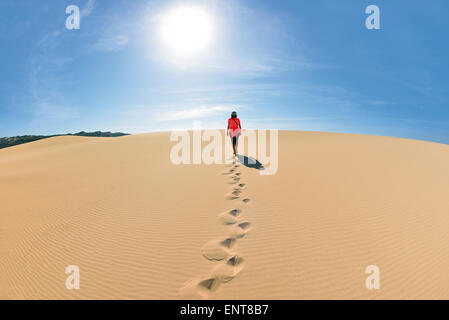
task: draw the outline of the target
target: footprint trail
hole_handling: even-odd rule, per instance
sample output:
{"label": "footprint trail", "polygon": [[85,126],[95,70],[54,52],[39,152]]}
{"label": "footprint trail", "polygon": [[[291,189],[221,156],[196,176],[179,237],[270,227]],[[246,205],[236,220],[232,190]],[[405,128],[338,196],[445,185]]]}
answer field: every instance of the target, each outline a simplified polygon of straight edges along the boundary
{"label": "footprint trail", "polygon": [[244,267],[245,259],[236,250],[236,243],[242,239],[251,229],[251,223],[244,219],[244,207],[252,201],[248,198],[242,197],[247,185],[241,181],[243,173],[239,171],[240,166],[234,163],[223,175],[227,176],[228,184],[232,184],[232,189],[225,197],[232,205],[231,209],[219,214],[219,221],[226,226],[227,234],[224,238],[208,241],[202,248],[202,254],[204,258],[214,263],[214,266],[208,275],[202,278],[196,278],[189,281],[179,290],[178,297],[190,299],[207,299],[210,295],[219,289],[221,285],[228,283],[238,275]]}

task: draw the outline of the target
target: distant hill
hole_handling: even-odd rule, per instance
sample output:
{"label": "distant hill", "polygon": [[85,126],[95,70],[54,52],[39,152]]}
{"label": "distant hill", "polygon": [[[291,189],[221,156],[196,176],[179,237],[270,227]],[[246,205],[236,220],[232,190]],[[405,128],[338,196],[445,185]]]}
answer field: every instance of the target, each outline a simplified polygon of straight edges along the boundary
{"label": "distant hill", "polygon": [[77,136],[100,137],[118,137],[128,135],[130,135],[126,133],[116,132],[101,132],[103,131],[90,132],[80,131],[82,132],[75,133],[51,135],[46,136],[42,135],[26,135],[22,136],[8,137],[0,138],[0,149],[17,145],[26,143],[43,139],[58,136],[66,136],[70,135]]}
{"label": "distant hill", "polygon": [[126,133],[116,132],[103,132],[101,131],[89,132],[82,131],[74,134],[66,134],[69,135],[81,136],[98,137],[117,137],[121,136],[130,135]]}

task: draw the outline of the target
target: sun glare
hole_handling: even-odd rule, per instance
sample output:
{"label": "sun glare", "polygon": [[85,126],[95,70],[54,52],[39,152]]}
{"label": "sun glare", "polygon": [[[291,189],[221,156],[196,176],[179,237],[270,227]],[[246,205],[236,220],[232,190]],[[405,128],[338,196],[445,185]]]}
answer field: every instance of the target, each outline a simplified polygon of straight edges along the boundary
{"label": "sun glare", "polygon": [[161,32],[163,41],[172,52],[174,54],[181,57],[189,57],[205,49],[212,39],[213,27],[212,17],[208,13],[208,12],[199,7],[183,6],[170,10],[163,18]]}

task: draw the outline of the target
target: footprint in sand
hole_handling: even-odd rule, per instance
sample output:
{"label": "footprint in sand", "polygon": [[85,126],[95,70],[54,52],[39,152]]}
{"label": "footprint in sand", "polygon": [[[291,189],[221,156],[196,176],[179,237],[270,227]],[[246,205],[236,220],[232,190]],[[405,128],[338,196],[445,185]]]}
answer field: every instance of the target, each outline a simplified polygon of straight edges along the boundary
{"label": "footprint in sand", "polygon": [[225,199],[230,200],[234,200],[240,198],[240,196],[242,192],[242,190],[238,188],[234,188],[234,190],[230,193],[226,195],[225,194]]}
{"label": "footprint in sand", "polygon": [[231,281],[242,270],[244,266],[244,259],[238,256],[234,256],[230,258],[224,263],[221,263],[214,267],[211,273],[211,276],[204,280],[201,281],[196,285],[203,296],[208,296],[208,294],[212,292],[216,292],[221,284]]}
{"label": "footprint in sand", "polygon": [[229,228],[229,232],[230,236],[234,238],[239,239],[243,238],[250,230],[250,225],[252,225],[248,222],[244,222],[234,225],[233,225]]}
{"label": "footprint in sand", "polygon": [[238,188],[236,188],[232,191],[232,195],[239,196],[240,196],[240,195],[242,192],[242,190]]}
{"label": "footprint in sand", "polygon": [[230,237],[220,242],[220,246],[221,245],[227,248],[232,248],[234,245],[236,241],[236,239],[231,237]]}
{"label": "footprint in sand", "polygon": [[242,202],[246,204],[250,203],[252,201],[248,198],[244,198],[243,200],[242,198]]}
{"label": "footprint in sand", "polygon": [[178,291],[178,297],[182,299],[196,300],[201,299],[207,299],[211,293],[216,292],[222,283],[227,283],[236,277],[242,270],[244,266],[244,260],[242,257],[235,255],[215,266],[209,276],[202,280],[197,278],[189,281]]}
{"label": "footprint in sand", "polygon": [[239,215],[241,212],[241,210],[239,209],[233,209],[234,210],[230,210],[228,213],[233,216],[235,217]]}
{"label": "footprint in sand", "polygon": [[221,263],[215,267],[212,271],[212,275],[213,275],[215,279],[219,280],[221,282],[228,282],[231,280],[243,269],[244,265],[244,259],[241,257],[237,256],[233,256],[224,263]]}
{"label": "footprint in sand", "polygon": [[237,225],[244,230],[249,228],[251,224],[248,222],[244,222]]}
{"label": "footprint in sand", "polygon": [[232,195],[228,195],[224,198],[227,200],[234,200],[239,199],[239,196]]}
{"label": "footprint in sand", "polygon": [[192,300],[207,299],[209,294],[208,290],[204,288],[199,285],[202,281],[201,279],[197,278],[193,279],[192,279],[184,284],[179,290],[177,296],[181,299],[188,300]]}
{"label": "footprint in sand", "polygon": [[[214,240],[210,241],[203,246],[202,249],[202,253],[205,258],[212,261],[221,261],[226,259],[232,256],[232,252],[228,249],[234,244],[231,240],[227,241],[230,237],[225,240]],[[229,242],[230,246],[227,246],[223,245],[223,243],[228,244]]]}
{"label": "footprint in sand", "polygon": [[229,178],[229,183],[232,184],[240,184],[243,182],[239,181],[242,179],[239,177],[229,177],[228,180]]}
{"label": "footprint in sand", "polygon": [[217,291],[218,288],[220,284],[220,281],[216,278],[211,278],[202,281],[197,285],[201,288],[203,288],[209,291],[213,292]]}
{"label": "footprint in sand", "polygon": [[238,172],[234,172],[237,170],[236,167],[234,167],[232,168],[227,171],[222,173],[222,175],[229,175],[233,174],[238,176],[242,174]]}
{"label": "footprint in sand", "polygon": [[237,266],[242,264],[244,260],[242,257],[236,256],[234,256],[228,260],[227,263],[228,265],[233,266]]}
{"label": "footprint in sand", "polygon": [[219,215],[219,218],[222,223],[226,225],[230,225],[235,224],[239,221],[238,220],[236,217],[236,216],[231,215],[229,212],[224,212]]}

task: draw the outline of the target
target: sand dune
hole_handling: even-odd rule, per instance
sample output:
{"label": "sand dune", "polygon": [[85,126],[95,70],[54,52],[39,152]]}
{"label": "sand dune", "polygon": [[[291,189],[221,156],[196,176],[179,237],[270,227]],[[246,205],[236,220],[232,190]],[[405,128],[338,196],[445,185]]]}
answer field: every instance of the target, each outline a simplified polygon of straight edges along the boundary
{"label": "sand dune", "polygon": [[[258,170],[242,165],[173,165],[169,157],[171,143],[168,133],[141,134],[116,138],[56,137],[0,150],[0,299],[168,299],[191,298],[228,299],[312,299],[449,298],[449,146],[439,144],[394,138],[344,134],[284,131],[279,133],[279,168],[276,174],[261,176]],[[78,265],[81,273],[81,290],[68,290],[65,285],[67,265]],[[380,266],[380,290],[367,290],[365,268],[369,265]]]}

